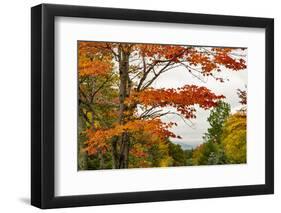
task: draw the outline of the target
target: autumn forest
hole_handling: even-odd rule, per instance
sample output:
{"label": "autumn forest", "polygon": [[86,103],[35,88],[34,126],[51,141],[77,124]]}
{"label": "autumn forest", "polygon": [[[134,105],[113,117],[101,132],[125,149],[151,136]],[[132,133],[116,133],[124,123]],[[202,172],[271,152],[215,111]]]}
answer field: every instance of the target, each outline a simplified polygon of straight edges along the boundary
{"label": "autumn forest", "polygon": [[77,41],[78,57],[78,149],[77,153],[78,165],[78,170],[88,170],[163,167],[232,164],[247,163],[247,77],[247,48],[209,47],[186,45],[150,44]]}

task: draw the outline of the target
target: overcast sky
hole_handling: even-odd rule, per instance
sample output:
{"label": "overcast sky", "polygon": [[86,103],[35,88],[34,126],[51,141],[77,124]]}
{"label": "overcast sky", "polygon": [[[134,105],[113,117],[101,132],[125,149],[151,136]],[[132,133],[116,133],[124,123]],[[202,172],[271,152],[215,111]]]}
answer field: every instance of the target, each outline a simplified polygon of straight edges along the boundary
{"label": "overcast sky", "polygon": [[[225,101],[231,105],[231,111],[234,112],[241,107],[237,93],[237,88],[244,89],[247,84],[247,70],[239,71],[231,71],[227,69],[222,69],[222,72],[216,76],[222,77],[230,80],[223,83],[218,82],[213,77],[205,78],[203,82],[194,77],[183,67],[179,67],[162,74],[154,83],[153,86],[155,88],[174,88],[181,87],[188,84],[193,84],[199,86],[205,86],[218,95],[223,95],[226,97]],[[192,120],[193,126],[191,127],[182,121],[182,119],[175,115],[170,115],[161,119],[164,121],[170,121],[177,122],[178,126],[173,128],[173,132],[182,137],[182,139],[170,139],[174,142],[179,142],[195,146],[203,142],[202,137],[207,130],[209,126],[207,119],[211,110],[204,110],[198,107],[196,113],[197,119]]]}

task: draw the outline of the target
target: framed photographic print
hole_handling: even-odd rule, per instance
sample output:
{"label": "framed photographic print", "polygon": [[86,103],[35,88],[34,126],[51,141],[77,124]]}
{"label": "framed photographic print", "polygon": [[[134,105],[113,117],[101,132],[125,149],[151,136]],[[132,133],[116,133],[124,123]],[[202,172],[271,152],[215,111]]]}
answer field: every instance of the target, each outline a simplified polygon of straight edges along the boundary
{"label": "framed photographic print", "polygon": [[260,18],[138,10],[43,4],[31,8],[32,78],[31,204],[41,208],[51,208],[145,202],[267,194],[274,192],[274,20],[269,18]]}

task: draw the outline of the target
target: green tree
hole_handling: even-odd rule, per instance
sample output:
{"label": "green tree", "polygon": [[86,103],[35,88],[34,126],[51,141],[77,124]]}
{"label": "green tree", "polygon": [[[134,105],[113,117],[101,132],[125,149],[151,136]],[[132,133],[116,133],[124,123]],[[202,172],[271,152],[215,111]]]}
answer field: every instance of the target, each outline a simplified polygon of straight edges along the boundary
{"label": "green tree", "polygon": [[219,101],[217,106],[215,108],[211,110],[210,115],[207,119],[210,125],[210,129],[209,127],[203,138],[205,142],[210,142],[214,143],[221,144],[222,127],[223,127],[225,121],[229,115],[230,113],[230,106],[229,104],[222,101]]}
{"label": "green tree", "polygon": [[222,144],[224,148],[226,157],[227,159],[227,163],[246,163],[246,121],[247,123],[246,113],[242,111],[240,111],[230,116],[226,121],[223,128],[222,137]]}
{"label": "green tree", "polygon": [[195,149],[190,149],[192,150],[184,150],[185,157],[186,161],[186,164],[184,165],[188,166],[192,166],[193,165],[192,161],[192,157],[194,150]]}
{"label": "green tree", "polygon": [[171,142],[169,144],[169,154],[173,159],[172,167],[173,166],[185,166],[186,164],[186,156],[184,151],[179,144],[175,144]]}
{"label": "green tree", "polygon": [[207,119],[210,125],[210,128],[208,128],[207,133],[205,133],[203,137],[204,143],[197,147],[194,151],[192,157],[192,165],[210,165],[223,164],[227,161],[224,152],[224,148],[221,143],[221,139],[223,128],[224,123],[228,117],[230,113],[230,105],[222,101],[219,101],[217,106],[211,110],[210,115]]}
{"label": "green tree", "polygon": [[214,165],[221,164],[222,162],[222,153],[219,145],[215,143],[207,142],[200,145],[193,151],[192,158],[192,164],[195,165]]}

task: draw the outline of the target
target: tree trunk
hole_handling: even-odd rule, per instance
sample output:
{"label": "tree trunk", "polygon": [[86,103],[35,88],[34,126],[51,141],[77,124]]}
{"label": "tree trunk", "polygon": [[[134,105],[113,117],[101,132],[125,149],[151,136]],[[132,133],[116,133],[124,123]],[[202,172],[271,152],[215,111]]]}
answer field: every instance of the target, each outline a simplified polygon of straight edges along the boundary
{"label": "tree trunk", "polygon": [[104,160],[103,155],[101,151],[98,152],[98,156],[100,163],[100,169],[104,169],[105,168],[104,164]]}
{"label": "tree trunk", "polygon": [[85,125],[82,119],[81,115],[79,115],[78,122],[78,153],[77,152],[78,160],[78,170],[87,170],[88,168],[88,156],[86,152],[81,151],[84,147],[84,141],[85,139],[81,136],[80,132],[81,133],[85,127],[83,126]]}
{"label": "tree trunk", "polygon": [[[128,109],[125,103],[125,98],[128,97],[129,91],[128,82],[129,84],[128,70],[129,72],[129,55],[130,55],[129,51],[125,51],[122,47],[119,47],[119,70],[120,80],[119,101],[120,105],[119,112],[119,116],[118,121],[121,125],[126,123],[126,117],[124,112]],[[128,133],[124,132],[119,138],[119,147],[120,145],[119,154],[119,158],[117,163],[116,161],[114,165],[118,167],[116,168],[127,168],[128,166],[128,162],[129,142],[129,137]],[[116,163],[118,164],[117,166]]]}
{"label": "tree trunk", "polygon": [[117,145],[118,138],[116,137],[115,136],[112,140],[111,147],[112,163],[112,169],[116,169],[119,168],[118,162],[118,158]]}
{"label": "tree trunk", "polygon": [[129,151],[130,139],[129,133],[125,133],[124,138],[125,143],[124,144],[124,150],[123,152],[124,156],[123,161],[123,165],[124,167],[122,168],[128,168],[129,158],[128,160],[129,155]]}

